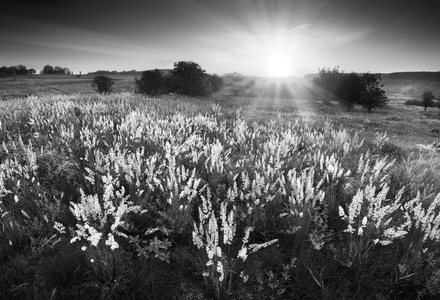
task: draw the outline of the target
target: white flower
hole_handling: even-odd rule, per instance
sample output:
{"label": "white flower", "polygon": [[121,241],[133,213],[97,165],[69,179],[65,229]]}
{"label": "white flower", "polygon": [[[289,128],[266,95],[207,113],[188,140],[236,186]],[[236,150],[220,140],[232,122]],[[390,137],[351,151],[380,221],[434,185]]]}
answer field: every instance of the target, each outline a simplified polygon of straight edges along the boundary
{"label": "white flower", "polygon": [[362,225],[364,228],[367,224],[367,218],[365,215],[364,218],[362,220]]}
{"label": "white flower", "polygon": [[245,247],[241,249],[238,254],[237,258],[241,258],[243,261],[244,262],[247,258],[247,248]]}
{"label": "white flower", "polygon": [[110,246],[111,250],[115,250],[115,249],[119,248],[119,244],[115,241],[113,234],[109,233],[106,241],[105,242],[106,245]]}
{"label": "white flower", "polygon": [[341,217],[345,217],[345,213],[343,208],[340,206],[339,207],[339,216]]}
{"label": "white flower", "polygon": [[221,283],[224,279],[224,275],[223,264],[219,261],[218,260],[217,267],[217,272],[219,272],[221,274],[219,278],[219,280]]}
{"label": "white flower", "polygon": [[87,247],[86,246],[82,246],[81,249],[82,251],[86,251]]}
{"label": "white flower", "polygon": [[55,222],[53,226],[53,228],[59,232],[61,234],[67,233],[65,231],[65,227],[60,223],[56,221]]}

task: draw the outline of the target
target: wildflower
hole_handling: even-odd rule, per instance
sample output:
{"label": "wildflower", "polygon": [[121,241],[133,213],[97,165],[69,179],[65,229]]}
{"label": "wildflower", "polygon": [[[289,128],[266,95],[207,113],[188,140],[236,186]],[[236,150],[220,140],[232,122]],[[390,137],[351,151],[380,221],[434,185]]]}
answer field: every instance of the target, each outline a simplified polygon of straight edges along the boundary
{"label": "wildflower", "polygon": [[239,251],[237,258],[239,258],[243,260],[243,262],[246,260],[248,255],[247,254],[247,249],[248,248],[244,247]]}
{"label": "wildflower", "polygon": [[221,273],[220,274],[219,280],[221,283],[224,279],[224,271],[222,262],[218,261],[217,266],[217,272]]}
{"label": "wildflower", "polygon": [[364,218],[362,220],[362,225],[364,228],[367,224],[367,218],[365,215]]}
{"label": "wildflower", "polygon": [[341,217],[345,217],[345,213],[343,208],[340,206],[339,207],[339,216]]}
{"label": "wildflower", "polygon": [[60,223],[56,221],[55,222],[53,226],[53,228],[59,232],[61,234],[67,233],[65,231],[65,227]]}
{"label": "wildflower", "polygon": [[115,249],[119,248],[119,244],[115,241],[113,234],[109,233],[106,241],[105,242],[106,245],[110,246],[111,250],[115,250]]}
{"label": "wildflower", "polygon": [[244,275],[244,272],[242,271],[240,272],[240,276],[243,280],[243,283],[246,283],[248,281],[249,277],[249,275]]}
{"label": "wildflower", "polygon": [[82,251],[86,251],[87,247],[86,246],[82,246],[81,249]]}

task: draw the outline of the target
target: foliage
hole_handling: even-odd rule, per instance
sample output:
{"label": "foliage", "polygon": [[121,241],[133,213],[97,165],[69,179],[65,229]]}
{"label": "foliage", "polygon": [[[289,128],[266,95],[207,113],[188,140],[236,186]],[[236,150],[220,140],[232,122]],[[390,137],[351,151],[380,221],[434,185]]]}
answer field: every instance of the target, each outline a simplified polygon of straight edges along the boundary
{"label": "foliage", "polygon": [[172,93],[190,96],[206,96],[218,91],[223,87],[224,83],[222,78],[216,75],[206,74],[199,65],[193,62],[177,62],[170,75],[165,75],[162,71],[157,69],[144,71],[140,79],[135,79],[138,93],[153,96],[158,96],[163,94]]}
{"label": "foliage", "polygon": [[340,78],[344,72],[339,70],[339,66],[337,66],[332,69],[328,68],[319,69],[319,76],[314,78],[313,81],[316,85],[332,93],[336,93]]}
{"label": "foliage", "polygon": [[29,71],[26,66],[19,64],[21,65],[15,66],[9,66],[11,67],[2,66],[0,69],[0,78],[10,77],[14,77],[16,75],[32,75],[36,73],[37,72],[33,69],[29,69]]}
{"label": "foliage", "polygon": [[110,78],[104,75],[100,75],[95,77],[91,85],[94,89],[95,87],[97,91],[99,94],[107,94],[111,93],[112,89],[113,84],[114,86],[114,81]]}
{"label": "foliage", "polygon": [[422,96],[422,104],[424,107],[425,112],[427,108],[428,107],[434,107],[436,106],[434,101],[435,97],[434,93],[431,91],[426,91],[428,92],[424,92]]}
{"label": "foliage", "polygon": [[168,78],[166,78],[158,68],[153,70],[149,70],[142,72],[142,76],[140,79],[136,79],[135,82],[137,86],[137,92],[141,94],[152,96],[156,96],[164,94],[169,90],[167,83]]}
{"label": "foliage", "polygon": [[[212,85],[210,78],[206,73],[206,71],[201,68],[201,66],[194,62],[188,61],[180,61],[174,63],[174,68],[171,73],[172,77],[172,89],[175,93],[188,96],[207,96],[213,92]],[[214,81],[217,82],[216,78]]]}
{"label": "foliage", "polygon": [[278,118],[260,124],[246,118],[241,110],[226,114],[219,104],[210,105],[198,99],[163,97],[155,99],[124,93],[111,95],[31,97],[18,103],[8,100],[1,103],[0,121],[0,294],[6,298],[157,299],[161,296],[172,299],[366,299],[372,294],[378,299],[438,297],[438,267],[440,263],[440,193],[438,156],[408,157],[388,141],[386,134],[377,133],[371,143],[366,143],[357,133],[333,125],[330,119],[310,121]]}
{"label": "foliage", "polygon": [[42,70],[41,73],[42,74],[70,74],[70,69],[68,68],[63,68],[59,66],[52,67],[51,65],[45,65]]}
{"label": "foliage", "polygon": [[370,113],[373,108],[380,108],[387,104],[388,100],[380,84],[381,78],[380,74],[370,74],[368,73],[361,75],[354,73],[347,74],[339,70],[339,67],[334,67],[333,69],[325,68],[319,70],[318,77],[314,78],[313,81],[317,86],[325,90],[350,110],[357,104],[361,105],[366,108]]}
{"label": "foliage", "polygon": [[362,85],[363,87],[361,93],[360,103],[363,107],[367,108],[369,113],[371,113],[371,110],[375,108],[380,108],[384,106],[388,103],[388,99],[385,94],[385,90],[382,90],[383,85],[380,84],[381,78],[380,74],[375,74],[365,73],[361,78]]}
{"label": "foliage", "polygon": [[423,104],[421,100],[413,99],[412,99],[405,101],[404,105],[405,104],[406,105],[421,106],[423,107]]}
{"label": "foliage", "polygon": [[215,75],[209,75],[208,73],[208,78],[211,84],[211,88],[213,92],[217,92],[218,91],[224,86],[224,82],[222,78],[220,76],[213,74]]}

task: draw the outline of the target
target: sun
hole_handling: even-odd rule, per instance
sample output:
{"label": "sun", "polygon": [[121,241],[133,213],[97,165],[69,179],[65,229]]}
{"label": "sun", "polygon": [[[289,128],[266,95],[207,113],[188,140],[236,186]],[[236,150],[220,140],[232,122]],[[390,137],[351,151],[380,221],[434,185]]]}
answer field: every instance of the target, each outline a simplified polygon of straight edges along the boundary
{"label": "sun", "polygon": [[293,65],[291,60],[288,56],[288,55],[282,53],[278,53],[268,57],[266,64],[267,72],[270,77],[288,77],[293,75]]}

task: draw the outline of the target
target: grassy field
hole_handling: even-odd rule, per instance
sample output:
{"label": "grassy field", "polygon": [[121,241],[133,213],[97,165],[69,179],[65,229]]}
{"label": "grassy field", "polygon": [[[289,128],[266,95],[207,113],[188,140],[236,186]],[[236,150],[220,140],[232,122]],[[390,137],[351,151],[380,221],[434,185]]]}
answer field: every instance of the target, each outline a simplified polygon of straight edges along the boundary
{"label": "grassy field", "polygon": [[[65,95],[77,93],[86,94],[91,94],[95,92],[91,86],[93,79],[96,75],[82,75],[78,78],[77,75],[48,75],[23,76],[17,76],[15,80],[11,77],[0,79],[0,95],[6,93],[18,93],[31,94],[36,96],[53,95],[63,94]],[[133,92],[134,86],[134,76],[130,75],[117,74],[107,75],[112,78],[115,83],[113,87],[115,92],[121,92],[125,91],[129,92]]]}
{"label": "grassy field", "polygon": [[[259,82],[249,85],[250,80],[226,82],[225,89],[207,100],[168,95],[157,99],[125,92],[104,95],[90,94],[92,77],[59,77],[22,78],[1,81],[1,92],[31,93],[37,96],[0,102],[0,282],[0,299],[390,299],[438,299],[440,295],[440,159],[438,151],[423,149],[416,144],[428,145],[438,138],[439,110],[432,108],[425,113],[422,108],[403,106],[404,99],[391,99],[389,106],[369,114],[359,107],[350,112],[332,102],[303,98],[314,93],[304,86],[292,91],[293,98],[271,98],[266,89],[274,82]],[[133,89],[133,77],[117,78],[116,91]]]}

